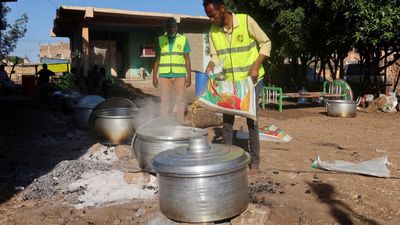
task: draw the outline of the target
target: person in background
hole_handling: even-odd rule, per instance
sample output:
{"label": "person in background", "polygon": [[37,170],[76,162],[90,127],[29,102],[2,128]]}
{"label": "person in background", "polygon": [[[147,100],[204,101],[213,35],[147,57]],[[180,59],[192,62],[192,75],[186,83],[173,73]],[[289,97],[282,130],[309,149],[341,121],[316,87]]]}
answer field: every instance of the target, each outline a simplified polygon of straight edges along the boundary
{"label": "person in background", "polygon": [[45,97],[46,96],[57,89],[56,85],[50,83],[50,77],[55,75],[55,73],[53,71],[49,70],[47,65],[45,62],[43,65],[42,63],[42,68],[38,73],[38,80],[39,94],[41,97]]}
{"label": "person in background", "polygon": [[105,68],[101,67],[103,68],[100,68],[100,76],[102,88],[102,93],[104,98],[107,98],[108,96],[110,87],[112,83],[112,81],[109,76],[106,72]]}
{"label": "person in background", "polygon": [[[184,89],[191,86],[191,68],[189,55],[190,51],[190,47],[188,39],[184,36],[177,33],[178,29],[177,23],[174,18],[167,18],[165,26],[167,32],[163,35],[159,36],[156,52],[156,58],[153,67],[153,86],[157,88],[160,87],[161,91],[161,116],[163,117],[168,116],[172,103],[171,98],[174,97],[176,108],[176,118],[180,121],[184,121],[185,106],[184,93]],[[157,72],[160,74],[158,79]]]}
{"label": "person in background", "polygon": [[39,78],[38,82],[40,86],[41,85],[49,85],[50,81],[50,77],[55,75],[55,73],[53,71],[49,70],[47,64],[45,63],[43,64],[42,65],[42,69],[38,72]]}
{"label": "person in background", "polygon": [[3,87],[6,93],[12,93],[16,92],[16,88],[17,90],[15,83],[11,80],[10,79],[7,72],[5,71],[5,67],[4,65],[0,65],[0,86]]}
{"label": "person in background", "polygon": [[88,91],[89,93],[96,94],[100,94],[101,90],[100,91],[101,80],[101,76],[100,71],[98,65],[93,65],[93,66],[92,70],[88,71],[87,82],[86,80]]}
{"label": "person in background", "polygon": [[[210,48],[211,60],[206,69],[207,74],[213,71],[215,66],[220,60],[224,60],[224,64],[223,69],[227,80],[232,80],[239,81],[245,79],[249,76],[252,78],[254,84],[255,92],[259,94],[259,87],[258,83],[263,80],[264,70],[261,63],[270,55],[271,44],[270,40],[253,18],[245,14],[235,14],[227,10],[223,0],[203,0],[203,7],[212,24],[210,30]],[[250,174],[256,174],[260,172],[260,149],[258,125],[258,119],[254,120],[247,118],[247,124],[249,132],[251,161],[250,164]],[[233,133],[234,115],[223,114],[223,140],[224,144],[232,144]],[[257,94],[256,102],[258,102],[259,95]]]}

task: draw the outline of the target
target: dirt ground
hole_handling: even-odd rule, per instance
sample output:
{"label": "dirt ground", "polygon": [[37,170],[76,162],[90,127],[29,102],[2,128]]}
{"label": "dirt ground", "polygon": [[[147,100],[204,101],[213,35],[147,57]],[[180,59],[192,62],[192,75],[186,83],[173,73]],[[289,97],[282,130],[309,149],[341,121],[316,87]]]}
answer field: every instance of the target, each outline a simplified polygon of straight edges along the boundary
{"label": "dirt ground", "polygon": [[[273,106],[259,112],[259,127],[273,124],[286,131],[293,139],[288,143],[278,143],[261,141],[261,174],[249,177],[249,186],[251,206],[265,209],[266,218],[263,222],[242,224],[310,224],[323,225],[346,224],[393,225],[400,224],[400,143],[398,131],[400,127],[400,113],[358,113],[356,118],[335,118],[326,116],[325,107],[313,105],[298,105],[289,102],[281,113]],[[86,130],[79,130],[74,127],[70,115],[65,115],[53,108],[27,99],[14,100],[1,98],[0,105],[0,206],[0,224],[83,224],[178,224],[163,217],[159,210],[157,197],[146,199],[139,199],[78,208],[71,204],[70,194],[59,188],[50,193],[44,192],[37,196],[27,195],[28,191],[36,191],[30,187],[57,168],[61,162],[71,162],[78,159],[95,147],[100,145],[94,137]],[[352,174],[337,173],[312,168],[311,164],[318,154],[323,161],[338,160],[357,162],[383,156],[388,157],[391,178],[381,178]],[[128,146],[123,146],[126,152],[117,154],[120,164],[125,177],[136,176],[127,169],[129,163],[135,164]],[[158,91],[152,87],[150,81],[130,81],[130,84],[146,93],[158,95]],[[219,139],[221,126],[207,128],[211,139]],[[236,130],[245,125],[245,119],[239,117],[234,125]],[[193,98],[193,86],[186,93],[189,100]],[[54,181],[51,185],[58,187],[60,182],[53,176]],[[225,221],[220,224],[235,224]],[[68,166],[63,173],[68,173]],[[109,169],[105,166],[103,172]]]}

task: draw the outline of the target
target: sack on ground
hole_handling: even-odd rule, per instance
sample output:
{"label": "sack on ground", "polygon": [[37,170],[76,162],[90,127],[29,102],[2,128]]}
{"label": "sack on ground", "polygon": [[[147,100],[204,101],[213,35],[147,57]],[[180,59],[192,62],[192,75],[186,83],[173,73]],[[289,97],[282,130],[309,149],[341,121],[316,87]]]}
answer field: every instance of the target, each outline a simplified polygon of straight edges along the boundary
{"label": "sack on ground", "polygon": [[255,92],[251,78],[249,77],[246,79],[239,81],[219,81],[214,79],[211,75],[205,92],[199,99],[199,105],[200,105],[207,109],[227,114],[243,116],[251,119],[256,120],[256,103]]}

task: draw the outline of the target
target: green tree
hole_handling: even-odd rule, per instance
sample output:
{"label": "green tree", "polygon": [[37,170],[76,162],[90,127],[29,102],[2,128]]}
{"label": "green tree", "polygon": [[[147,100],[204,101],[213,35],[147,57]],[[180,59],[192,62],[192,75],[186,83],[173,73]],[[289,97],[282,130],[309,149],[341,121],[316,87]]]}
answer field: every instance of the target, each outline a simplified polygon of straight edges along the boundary
{"label": "green tree", "polygon": [[6,18],[6,14],[10,12],[10,8],[0,2],[0,17],[1,21],[0,22],[4,30],[0,30],[0,60],[1,60],[8,56],[11,52],[15,50],[18,40],[24,36],[27,30],[28,17],[25,13],[19,18],[15,20],[14,24],[9,24]]}
{"label": "green tree", "polygon": [[362,57],[362,61],[366,66],[366,72],[364,81],[369,82],[368,76],[373,73],[377,76],[385,70],[385,83],[386,81],[386,68],[396,62],[397,58],[391,56],[396,53],[399,55],[400,51],[400,47],[399,43],[400,37],[400,4],[399,0],[356,0],[352,6],[352,10],[346,14],[347,18],[357,27],[353,35],[355,38],[354,46]]}

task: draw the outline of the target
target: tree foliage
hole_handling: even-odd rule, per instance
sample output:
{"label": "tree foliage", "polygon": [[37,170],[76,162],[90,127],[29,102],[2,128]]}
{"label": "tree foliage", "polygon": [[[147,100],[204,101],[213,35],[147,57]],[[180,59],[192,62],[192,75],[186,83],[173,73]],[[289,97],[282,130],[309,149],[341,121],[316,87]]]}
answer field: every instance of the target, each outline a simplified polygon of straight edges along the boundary
{"label": "tree foliage", "polygon": [[[275,64],[282,64],[285,59],[291,59],[295,63],[300,62],[304,67],[317,60],[322,69],[326,63],[333,74],[343,74],[343,61],[349,51],[355,48],[360,54],[366,63],[370,62],[377,67],[381,60],[399,51],[400,27],[400,0],[304,0],[300,1],[290,0],[226,0],[227,4],[234,11],[249,14],[256,19],[269,36],[273,44],[272,55]],[[392,62],[388,62],[375,71],[381,70]],[[381,50],[385,50],[386,54],[381,55]]]}
{"label": "tree foliage", "polygon": [[23,14],[20,18],[16,19],[14,23],[10,25],[7,21],[6,16],[10,11],[10,8],[5,5],[2,3],[0,3],[1,22],[5,30],[0,31],[1,32],[0,37],[0,59],[4,59],[6,57],[13,51],[14,51],[20,38],[24,37],[25,34],[27,30],[28,17],[27,14]]}

